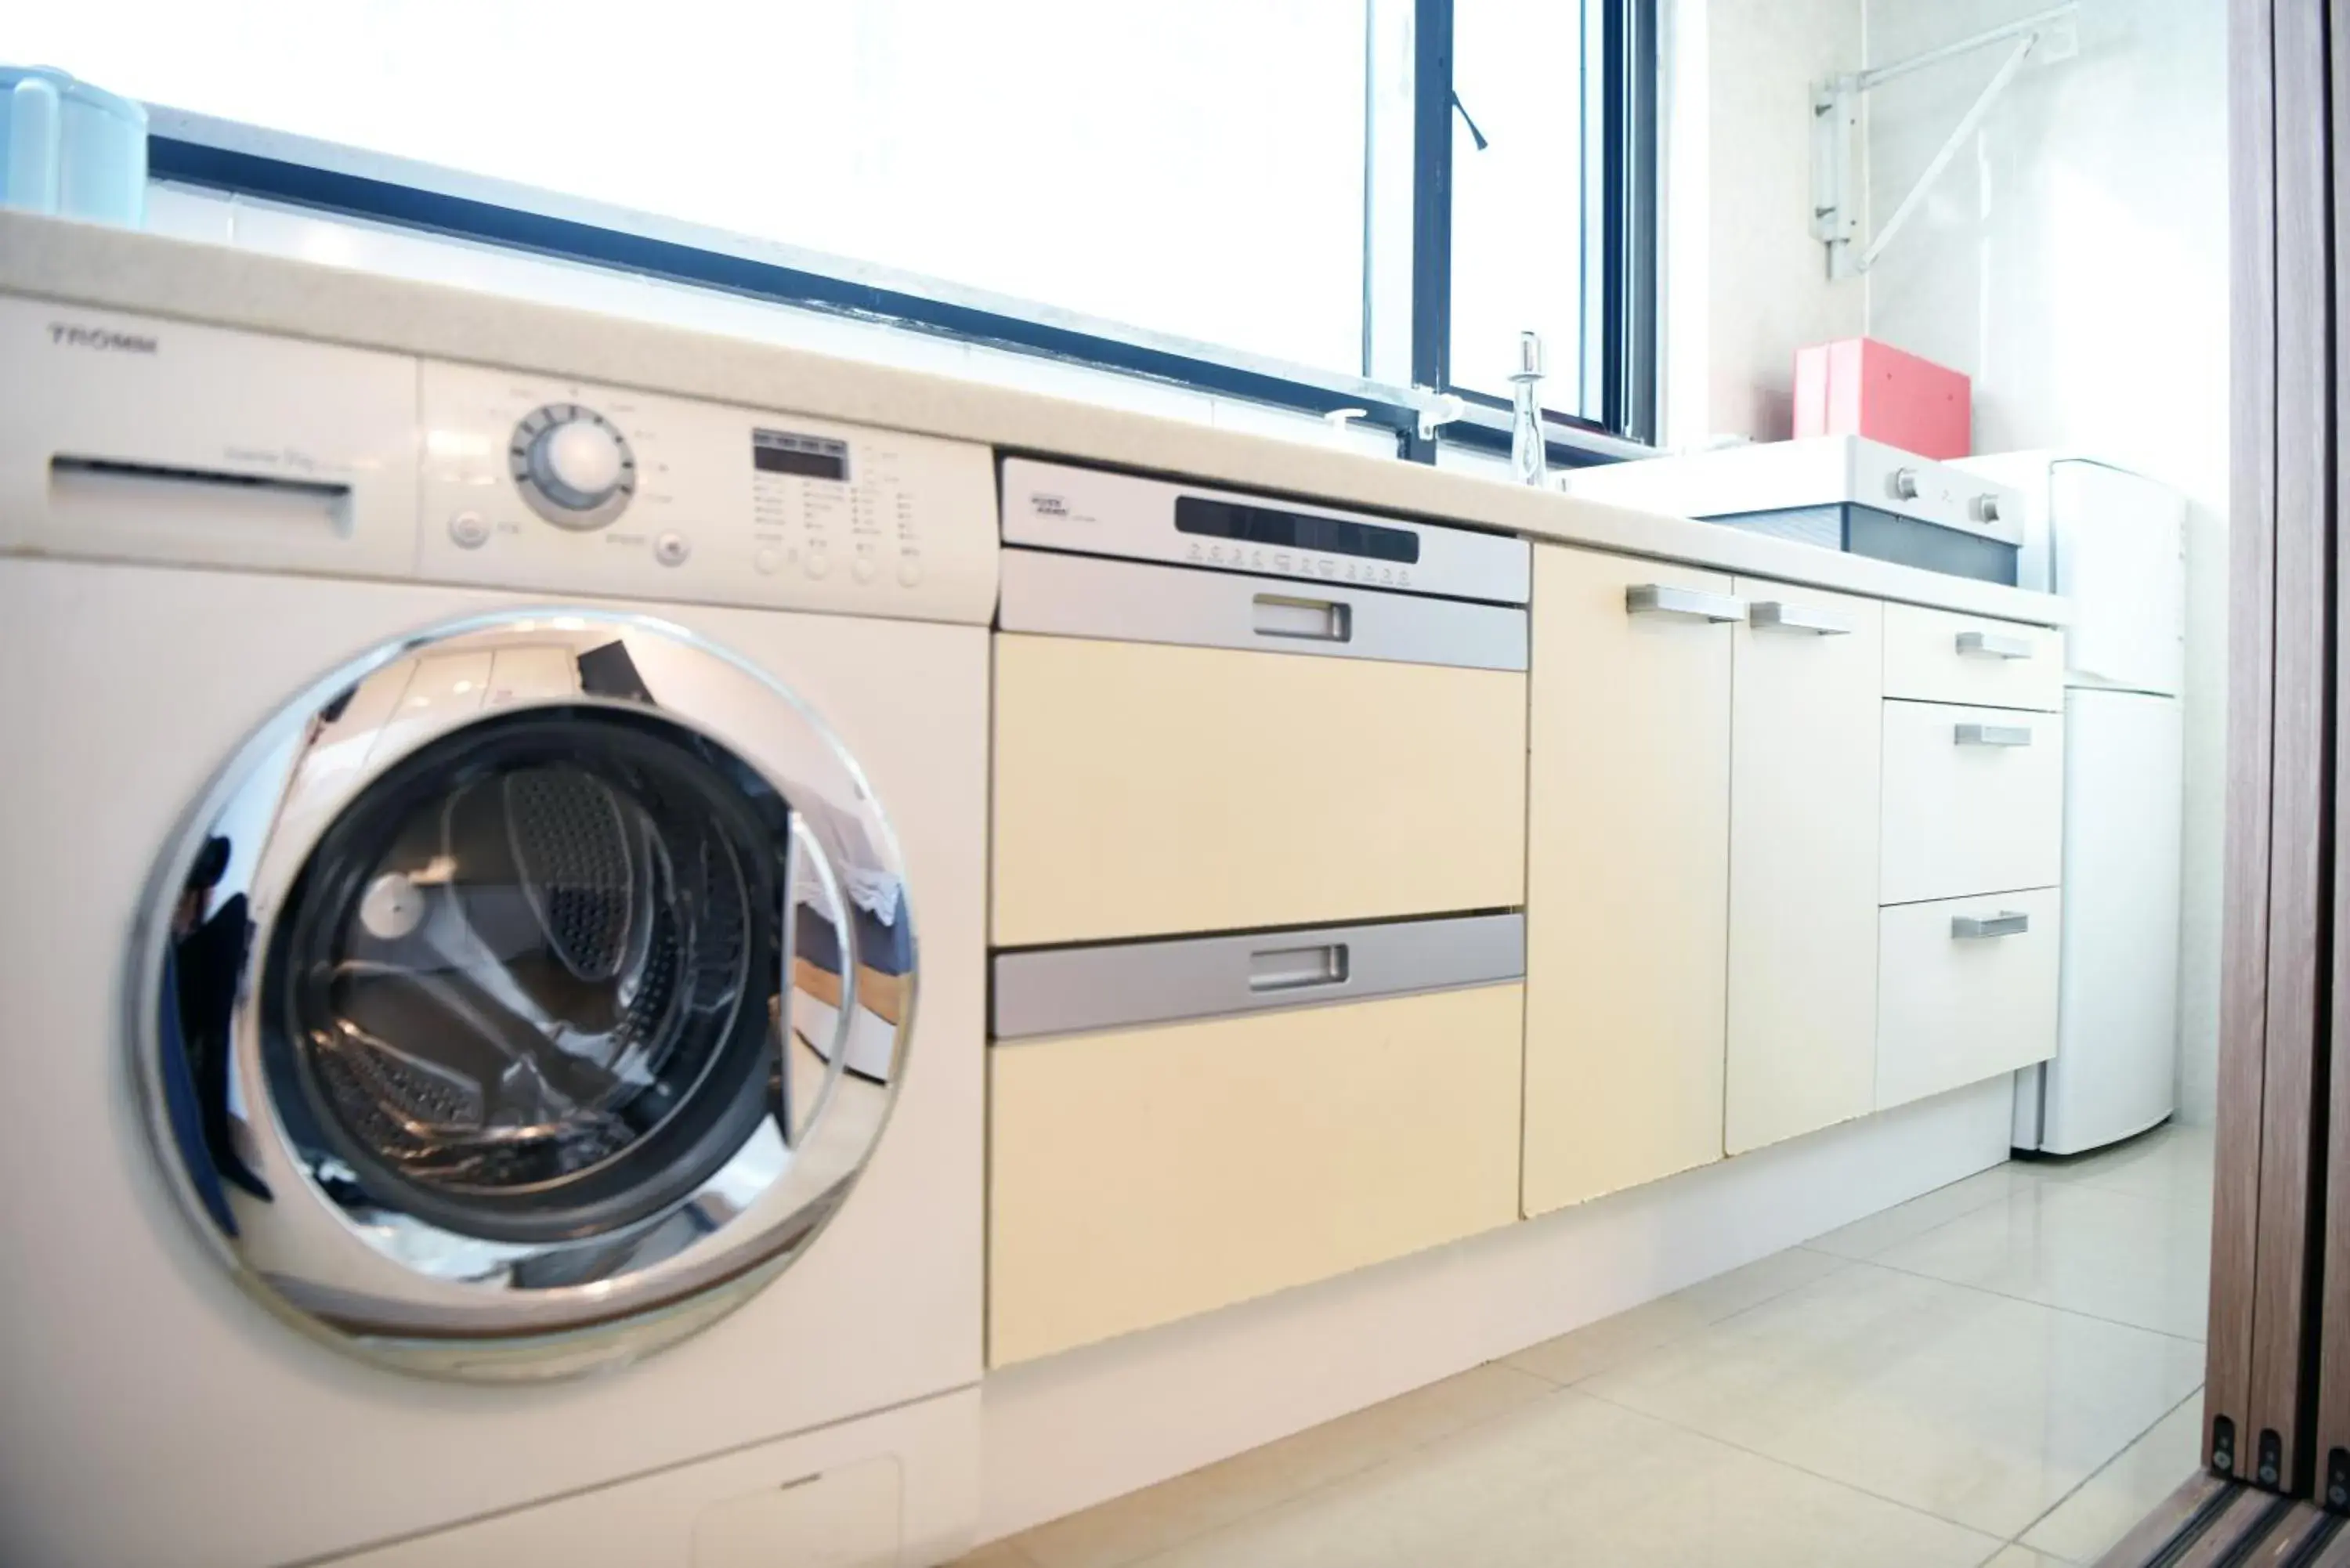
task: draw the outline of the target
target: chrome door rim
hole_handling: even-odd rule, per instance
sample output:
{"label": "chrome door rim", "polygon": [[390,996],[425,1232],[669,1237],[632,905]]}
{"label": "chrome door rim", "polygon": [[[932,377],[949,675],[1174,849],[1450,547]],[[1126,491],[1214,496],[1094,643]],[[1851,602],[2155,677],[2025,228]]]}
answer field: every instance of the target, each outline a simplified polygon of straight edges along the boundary
{"label": "chrome door rim", "polygon": [[[678,627],[646,616],[550,606],[469,618],[379,645],[316,683],[248,739],[217,776],[159,861],[132,951],[130,1034],[152,1147],[183,1210],[237,1282],[284,1318],[361,1356],[415,1371],[473,1378],[557,1376],[645,1354],[722,1316],[793,1262],[835,1213],[876,1147],[901,1082],[919,976],[897,841],[859,768],[827,725],[768,671]],[[788,1085],[821,1085],[784,1101],[693,1192],[633,1229],[520,1248],[418,1221],[337,1170],[322,1171],[289,1132],[263,1057],[268,955],[299,877],[323,837],[367,787],[405,760],[482,723],[547,709],[658,725],[735,761],[788,806],[788,833],[774,846],[786,871],[771,1050]],[[247,890],[250,939],[237,962],[219,1050],[221,1136],[209,1136],[180,1024],[188,977],[175,973],[191,872],[224,828],[253,848],[236,880]],[[425,670],[486,670],[504,652],[525,672],[578,671],[577,654],[614,645],[659,673],[618,692],[500,680],[502,703],[489,712],[427,691],[412,710],[407,695]],[[834,959],[812,992],[792,933],[811,919],[834,929]],[[900,952],[889,960],[859,934],[857,910],[890,901]],[[894,994],[886,1017],[859,974],[886,974]],[[242,1161],[267,1200],[235,1184]]]}

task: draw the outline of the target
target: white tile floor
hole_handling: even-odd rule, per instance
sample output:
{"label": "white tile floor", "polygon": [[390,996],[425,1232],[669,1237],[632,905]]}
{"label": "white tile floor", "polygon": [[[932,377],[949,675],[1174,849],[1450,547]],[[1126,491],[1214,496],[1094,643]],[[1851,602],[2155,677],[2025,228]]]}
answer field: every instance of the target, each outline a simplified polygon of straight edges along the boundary
{"label": "white tile floor", "polygon": [[2069,1568],[2092,1562],[2196,1466],[2210,1224],[2210,1138],[2199,1129],[2164,1128],[2118,1148],[2069,1161],[2007,1164],[1729,1274],[1398,1399],[981,1550],[966,1568],[1378,1568],[1431,1563],[1741,1565],[1796,1568]]}

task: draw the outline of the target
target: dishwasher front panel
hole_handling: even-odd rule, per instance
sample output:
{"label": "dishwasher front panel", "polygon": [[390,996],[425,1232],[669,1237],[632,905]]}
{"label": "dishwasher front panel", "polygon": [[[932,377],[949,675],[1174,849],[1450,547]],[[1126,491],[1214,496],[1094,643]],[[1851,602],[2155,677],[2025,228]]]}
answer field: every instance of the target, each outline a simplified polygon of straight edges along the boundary
{"label": "dishwasher front panel", "polygon": [[1513,908],[1524,902],[1526,675],[1513,671],[1003,632],[996,638],[992,945],[1003,948]]}
{"label": "dishwasher front panel", "polygon": [[1331,1276],[1511,1222],[1517,1217],[1523,986],[1513,982],[997,1044],[990,1054],[989,1364],[999,1367]]}

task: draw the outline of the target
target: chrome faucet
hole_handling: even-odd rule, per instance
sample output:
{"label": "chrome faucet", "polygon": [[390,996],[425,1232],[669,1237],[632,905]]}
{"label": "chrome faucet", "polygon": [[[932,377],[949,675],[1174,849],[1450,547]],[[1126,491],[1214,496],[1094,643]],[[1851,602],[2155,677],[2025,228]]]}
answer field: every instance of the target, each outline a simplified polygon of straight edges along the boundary
{"label": "chrome faucet", "polygon": [[1508,378],[1513,386],[1511,458],[1513,479],[1527,485],[1543,486],[1546,482],[1546,453],[1538,387],[1544,377],[1542,343],[1537,333],[1529,330],[1520,333],[1518,368]]}

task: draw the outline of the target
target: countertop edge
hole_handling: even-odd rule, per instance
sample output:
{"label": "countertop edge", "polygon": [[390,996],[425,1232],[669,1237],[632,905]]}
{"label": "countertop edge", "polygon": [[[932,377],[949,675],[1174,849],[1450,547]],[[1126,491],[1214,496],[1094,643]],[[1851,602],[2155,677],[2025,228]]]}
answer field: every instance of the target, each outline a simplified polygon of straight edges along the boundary
{"label": "countertop edge", "polygon": [[82,306],[235,327],[362,348],[481,363],[987,444],[993,447],[1387,511],[1690,566],[2043,626],[2066,624],[2067,604],[2055,596],[1966,579],[1437,469],[724,336],[209,244],[16,213],[0,213],[0,291]]}

